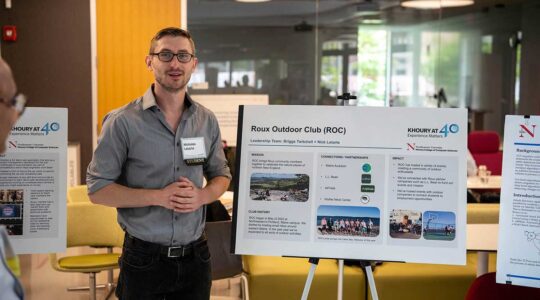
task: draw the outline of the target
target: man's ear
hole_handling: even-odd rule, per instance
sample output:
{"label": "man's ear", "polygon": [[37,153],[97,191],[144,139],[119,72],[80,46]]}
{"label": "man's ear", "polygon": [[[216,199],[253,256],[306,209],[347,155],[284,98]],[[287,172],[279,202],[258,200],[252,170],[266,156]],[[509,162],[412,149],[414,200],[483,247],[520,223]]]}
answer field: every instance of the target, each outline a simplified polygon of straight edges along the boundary
{"label": "man's ear", "polygon": [[153,58],[149,55],[147,55],[145,59],[145,63],[146,63],[148,69],[151,70],[152,70],[152,64],[151,66],[152,60],[151,58]]}
{"label": "man's ear", "polygon": [[194,60],[193,65],[192,72],[196,72],[195,71],[198,65],[198,58],[194,57],[193,60]]}

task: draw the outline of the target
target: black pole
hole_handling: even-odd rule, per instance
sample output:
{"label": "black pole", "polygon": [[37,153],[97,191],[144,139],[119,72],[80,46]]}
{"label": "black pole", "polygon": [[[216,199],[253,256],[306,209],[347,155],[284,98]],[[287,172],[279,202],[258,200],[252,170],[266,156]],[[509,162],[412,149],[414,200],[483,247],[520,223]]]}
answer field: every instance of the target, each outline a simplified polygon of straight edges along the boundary
{"label": "black pole", "polygon": [[338,101],[339,100],[342,100],[341,105],[344,106],[345,106],[345,101],[347,101],[356,99],[358,98],[354,95],[349,94],[351,93],[344,93],[341,95],[337,96]]}

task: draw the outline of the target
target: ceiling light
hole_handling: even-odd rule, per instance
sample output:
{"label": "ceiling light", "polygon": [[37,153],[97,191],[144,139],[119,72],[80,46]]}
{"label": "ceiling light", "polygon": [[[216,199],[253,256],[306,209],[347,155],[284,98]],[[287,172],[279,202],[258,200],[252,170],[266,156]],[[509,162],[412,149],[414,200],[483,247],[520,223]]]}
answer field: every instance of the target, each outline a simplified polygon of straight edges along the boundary
{"label": "ceiling light", "polygon": [[383,24],[384,22],[384,20],[380,19],[364,19],[360,22],[363,24],[370,25],[376,25]]}
{"label": "ceiling light", "polygon": [[474,0],[404,0],[401,2],[401,6],[410,8],[425,9],[438,9],[446,7],[453,7],[466,6],[474,4]]}
{"label": "ceiling light", "polygon": [[255,3],[268,2],[271,0],[234,0],[238,2],[249,3]]}

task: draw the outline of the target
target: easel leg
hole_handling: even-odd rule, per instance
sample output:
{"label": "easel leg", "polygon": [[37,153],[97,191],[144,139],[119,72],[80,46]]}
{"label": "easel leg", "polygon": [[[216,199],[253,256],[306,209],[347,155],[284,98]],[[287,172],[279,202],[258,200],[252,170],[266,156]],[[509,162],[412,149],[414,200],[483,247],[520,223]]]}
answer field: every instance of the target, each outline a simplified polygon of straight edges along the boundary
{"label": "easel leg", "polygon": [[337,300],[342,300],[343,298],[343,277],[344,265],[344,261],[343,259],[339,259],[338,261],[339,265],[338,274],[338,291]]}
{"label": "easel leg", "polygon": [[310,270],[305,284],[301,300],[307,300],[307,299],[312,281],[314,276],[315,270],[318,264],[319,259],[317,258],[310,258],[309,261],[311,264]]}
{"label": "easel leg", "polygon": [[378,296],[375,283],[373,274],[372,270],[371,265],[369,265],[365,267],[366,273],[368,280],[370,290],[372,298],[372,300],[378,300]]}

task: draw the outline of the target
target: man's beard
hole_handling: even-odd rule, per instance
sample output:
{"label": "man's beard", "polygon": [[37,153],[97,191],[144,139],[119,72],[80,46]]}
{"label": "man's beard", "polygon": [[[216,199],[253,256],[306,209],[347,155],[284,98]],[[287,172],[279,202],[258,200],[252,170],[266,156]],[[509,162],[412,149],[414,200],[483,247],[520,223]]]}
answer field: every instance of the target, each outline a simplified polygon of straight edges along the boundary
{"label": "man's beard", "polygon": [[180,87],[169,85],[164,82],[166,80],[162,80],[162,77],[156,77],[156,80],[164,90],[170,93],[177,93],[186,88],[187,84],[188,83],[190,78],[185,78],[187,79]]}

